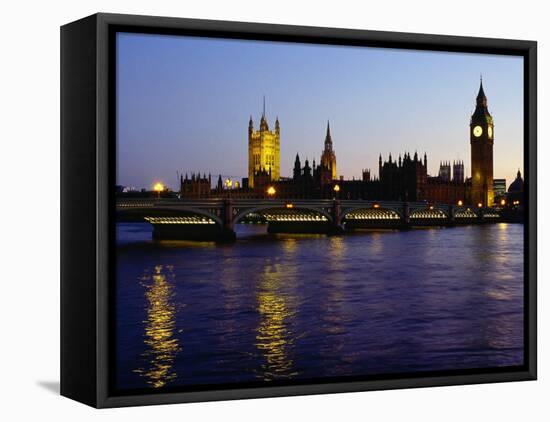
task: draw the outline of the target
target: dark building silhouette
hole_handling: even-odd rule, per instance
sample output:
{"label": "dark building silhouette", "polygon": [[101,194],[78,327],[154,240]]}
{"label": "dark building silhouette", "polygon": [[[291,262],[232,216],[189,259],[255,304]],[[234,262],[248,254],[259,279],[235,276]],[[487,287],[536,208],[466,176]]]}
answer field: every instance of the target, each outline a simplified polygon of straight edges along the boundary
{"label": "dark building silhouette", "polygon": [[414,201],[421,200],[424,196],[424,186],[427,182],[427,158],[425,154],[425,162],[419,159],[418,155],[416,151],[412,159],[409,153],[404,153],[403,159],[400,154],[397,161],[393,160],[390,153],[388,161],[382,163],[381,155],[379,158],[379,164],[380,170],[379,179],[381,195],[380,199],[387,200],[393,200]]}
{"label": "dark building silhouette", "polygon": [[[186,173],[184,179],[183,174],[180,178],[180,196],[188,198],[207,198],[211,196],[211,175],[206,176],[206,174],[201,177],[200,173],[196,174],[193,173],[190,178]],[[218,182],[220,182],[221,176]]]}
{"label": "dark building silhouette", "polygon": [[444,182],[449,182],[451,179],[451,167],[450,162],[444,161],[446,162],[440,162],[439,175],[440,180]]}
{"label": "dark building silhouette", "polygon": [[453,161],[453,169],[452,180],[453,182],[462,183],[465,181],[464,172],[464,165],[463,161]]}
{"label": "dark building silhouette", "polygon": [[509,206],[519,207],[523,207],[524,203],[524,181],[521,174],[520,170],[518,169],[517,175],[515,180],[511,183],[508,189],[507,196],[507,202]]}

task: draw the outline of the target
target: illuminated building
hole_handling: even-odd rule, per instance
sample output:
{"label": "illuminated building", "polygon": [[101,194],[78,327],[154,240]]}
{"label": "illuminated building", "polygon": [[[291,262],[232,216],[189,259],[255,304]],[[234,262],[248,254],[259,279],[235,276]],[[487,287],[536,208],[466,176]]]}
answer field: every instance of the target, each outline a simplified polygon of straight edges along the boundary
{"label": "illuminated building", "polygon": [[250,117],[248,131],[248,186],[253,189],[256,183],[255,177],[256,173],[262,171],[269,172],[271,176],[271,180],[276,181],[280,179],[280,127],[278,117],[275,122],[275,130],[270,132],[265,113],[265,97],[264,100],[264,106],[259,129],[255,131],[252,116]]}
{"label": "illuminated building", "polygon": [[[274,131],[270,132],[265,113],[265,99],[259,130],[255,130],[253,122],[250,117],[248,132],[248,177],[243,179],[241,185],[223,183],[220,175],[216,188],[210,191],[210,178],[196,176],[182,181],[181,196],[193,198],[212,196],[249,199],[266,198],[311,199],[362,199],[400,201],[424,201],[439,203],[492,206],[496,197],[500,201],[504,196],[495,194],[505,189],[505,179],[493,179],[493,120],[487,108],[487,100],[481,82],[476,101],[476,108],[470,119],[470,136],[472,177],[465,179],[464,161],[460,160],[440,162],[438,174],[434,176],[428,175],[427,153],[420,157],[416,152],[412,155],[406,152],[393,159],[391,153],[385,162],[379,155],[378,178],[374,177],[368,169],[364,169],[360,178],[348,180],[337,176],[336,159],[329,121],[327,124],[324,145],[318,166],[306,159],[303,165],[297,152],[291,177],[280,177],[280,126],[277,118]],[[276,192],[269,196],[266,190],[271,186]],[[337,183],[340,188],[336,196],[334,188]]]}
{"label": "illuminated building", "polygon": [[495,198],[497,197],[501,197],[505,196],[507,191],[506,184],[506,179],[494,179],[493,184],[494,194]]}
{"label": "illuminated building", "polygon": [[486,206],[491,206],[494,202],[493,179],[493,156],[494,130],[493,119],[488,110],[487,103],[487,98],[483,89],[482,80],[480,84],[479,92],[476,99],[476,109],[471,117],[470,128],[471,160],[471,202],[475,204],[480,203]]}
{"label": "illuminated building", "polygon": [[331,170],[331,179],[334,180],[337,178],[336,162],[336,158],[335,153],[333,149],[333,145],[330,130],[330,125],[327,121],[327,129],[326,136],[324,144],[324,149],[321,156],[321,165]]}

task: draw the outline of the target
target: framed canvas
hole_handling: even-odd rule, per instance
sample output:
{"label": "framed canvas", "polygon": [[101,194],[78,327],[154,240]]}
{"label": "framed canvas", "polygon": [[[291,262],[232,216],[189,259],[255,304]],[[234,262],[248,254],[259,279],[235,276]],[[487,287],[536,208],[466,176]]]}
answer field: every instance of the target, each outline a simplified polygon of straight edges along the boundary
{"label": "framed canvas", "polygon": [[97,14],[61,27],[61,394],[94,407],[107,407],[526,380],[536,380],[536,42],[107,14]]}

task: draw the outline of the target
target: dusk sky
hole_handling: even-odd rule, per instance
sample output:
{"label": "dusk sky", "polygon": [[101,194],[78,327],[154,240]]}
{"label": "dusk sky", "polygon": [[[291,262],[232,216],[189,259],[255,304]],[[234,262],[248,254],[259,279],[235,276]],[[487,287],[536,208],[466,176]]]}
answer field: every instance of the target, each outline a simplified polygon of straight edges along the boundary
{"label": "dusk sky", "polygon": [[257,129],[262,110],[262,97],[266,96],[266,114],[271,130],[278,115],[281,127],[281,176],[291,176],[296,152],[304,159],[319,161],[329,119],[337,163],[337,173],[347,179],[360,178],[362,168],[371,168],[371,175],[378,176],[378,155],[397,157],[404,151],[428,154],[428,174],[437,175],[440,161],[464,160],[466,177],[470,176],[469,120],[474,108],[481,73],[489,108],[495,122],[494,178],[505,178],[510,185],[519,167],[523,171],[523,57],[414,51],[407,50],[252,41],[121,33],[117,41],[117,184],[150,189],[155,181],[160,181],[173,189],[177,189],[177,173],[210,172],[215,181],[218,175],[239,179],[247,176],[248,147],[247,132],[250,114]]}

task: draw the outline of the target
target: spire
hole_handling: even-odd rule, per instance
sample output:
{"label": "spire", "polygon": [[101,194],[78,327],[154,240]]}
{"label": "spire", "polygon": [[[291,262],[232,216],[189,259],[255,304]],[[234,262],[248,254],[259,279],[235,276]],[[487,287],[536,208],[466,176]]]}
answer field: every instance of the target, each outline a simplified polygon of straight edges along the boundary
{"label": "spire", "polygon": [[330,124],[328,120],[327,121],[327,129],[325,141],[325,151],[332,151],[332,140],[330,130]]}
{"label": "spire", "polygon": [[263,111],[262,116],[265,120],[265,114],[266,116],[265,109],[266,109],[265,102],[265,95],[264,93],[263,100]]}
{"label": "spire", "polygon": [[484,92],[483,85],[482,77],[480,74],[480,85],[476,100],[478,105],[482,105],[486,107],[487,105],[487,98]]}

